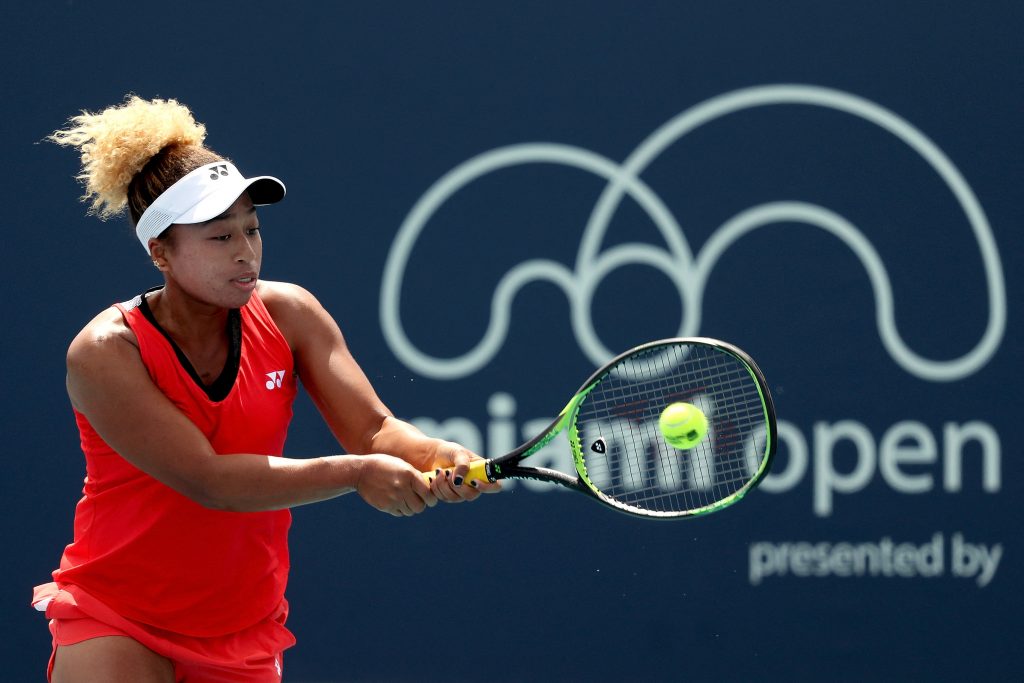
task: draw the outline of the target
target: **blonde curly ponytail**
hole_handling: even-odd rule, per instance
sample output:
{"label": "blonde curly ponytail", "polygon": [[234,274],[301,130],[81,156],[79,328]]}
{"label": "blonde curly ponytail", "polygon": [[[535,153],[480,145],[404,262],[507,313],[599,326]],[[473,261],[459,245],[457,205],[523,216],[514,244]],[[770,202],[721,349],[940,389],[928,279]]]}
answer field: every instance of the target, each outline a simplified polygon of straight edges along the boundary
{"label": "blonde curly ponytail", "polygon": [[127,204],[134,224],[151,202],[172,184],[195,168],[223,158],[203,146],[206,133],[205,126],[196,122],[188,108],[174,100],[145,100],[130,94],[123,104],[109,107],[98,113],[83,112],[69,120],[69,127],[54,132],[47,139],[59,145],[77,148],[81,154],[82,170],[76,177],[86,186],[83,201],[91,202],[89,212],[105,219],[121,213]]}

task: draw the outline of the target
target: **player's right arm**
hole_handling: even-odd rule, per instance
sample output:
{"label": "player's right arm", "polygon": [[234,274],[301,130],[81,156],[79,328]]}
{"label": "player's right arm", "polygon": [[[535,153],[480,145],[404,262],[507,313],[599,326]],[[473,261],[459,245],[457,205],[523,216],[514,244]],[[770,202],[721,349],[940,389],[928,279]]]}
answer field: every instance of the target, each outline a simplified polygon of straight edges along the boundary
{"label": "player's right arm", "polygon": [[99,315],[84,328],[70,345],[67,358],[67,388],[73,407],[84,415],[107,444],[139,469],[186,496],[209,508],[242,511],[279,509],[309,503],[356,491],[372,506],[396,516],[415,514],[437,502],[417,470],[398,458],[384,455],[341,455],[307,459],[282,458],[259,454],[218,455],[202,432],[155,386],[141,359],[136,340],[117,309],[110,308]]}

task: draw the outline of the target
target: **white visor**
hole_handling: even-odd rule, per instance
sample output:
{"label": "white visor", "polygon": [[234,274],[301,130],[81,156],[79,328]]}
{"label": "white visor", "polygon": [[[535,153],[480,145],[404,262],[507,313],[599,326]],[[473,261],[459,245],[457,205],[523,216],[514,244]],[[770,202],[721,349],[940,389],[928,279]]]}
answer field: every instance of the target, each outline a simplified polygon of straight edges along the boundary
{"label": "white visor", "polygon": [[145,250],[149,250],[149,240],[157,237],[173,224],[190,224],[201,223],[215,218],[225,212],[243,192],[248,192],[255,206],[261,206],[278,202],[285,196],[286,188],[279,179],[269,176],[245,178],[234,165],[226,161],[218,161],[195,169],[179,180],[157,197],[141,216],[136,227],[136,234]]}

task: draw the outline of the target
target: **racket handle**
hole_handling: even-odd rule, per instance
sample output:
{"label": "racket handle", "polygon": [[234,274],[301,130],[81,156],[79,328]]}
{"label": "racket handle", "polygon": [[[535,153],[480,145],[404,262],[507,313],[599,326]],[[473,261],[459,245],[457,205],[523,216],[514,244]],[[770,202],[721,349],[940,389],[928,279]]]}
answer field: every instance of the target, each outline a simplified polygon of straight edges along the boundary
{"label": "racket handle", "polygon": [[[472,480],[476,480],[480,482],[485,482],[489,481],[486,470],[487,460],[473,460],[463,482],[467,484]],[[421,473],[425,482],[429,485],[435,476],[438,476],[433,472]]]}

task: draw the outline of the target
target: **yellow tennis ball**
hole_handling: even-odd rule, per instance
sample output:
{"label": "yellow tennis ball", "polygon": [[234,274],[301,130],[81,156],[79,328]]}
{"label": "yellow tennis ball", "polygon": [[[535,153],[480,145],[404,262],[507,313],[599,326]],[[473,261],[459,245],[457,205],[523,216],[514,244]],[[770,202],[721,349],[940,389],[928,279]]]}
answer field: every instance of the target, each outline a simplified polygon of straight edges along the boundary
{"label": "yellow tennis ball", "polygon": [[671,404],[664,409],[659,418],[659,427],[666,441],[675,448],[683,450],[693,448],[706,436],[708,425],[707,418],[700,409],[690,403],[677,402]]}

